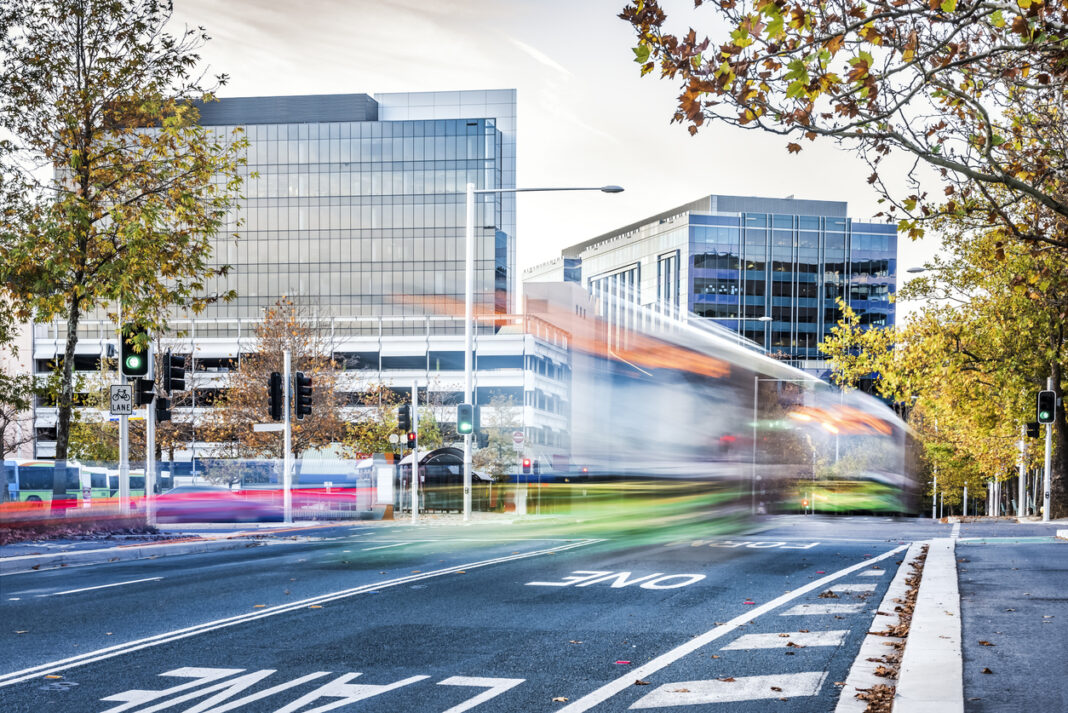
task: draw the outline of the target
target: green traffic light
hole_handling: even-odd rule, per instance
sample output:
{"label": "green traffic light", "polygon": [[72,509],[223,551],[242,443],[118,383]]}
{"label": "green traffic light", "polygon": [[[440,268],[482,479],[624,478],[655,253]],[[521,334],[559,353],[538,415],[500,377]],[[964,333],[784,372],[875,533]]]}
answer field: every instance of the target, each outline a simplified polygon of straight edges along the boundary
{"label": "green traffic light", "polygon": [[471,432],[473,426],[469,423],[460,423],[458,426],[459,433],[464,434]]}
{"label": "green traffic light", "polygon": [[1051,420],[1051,413],[1047,411],[1040,411],[1038,415],[1040,421],[1044,421]]}
{"label": "green traffic light", "polygon": [[142,365],[142,358],[139,356],[134,354],[132,355],[128,355],[125,361],[125,365],[127,369],[134,370],[140,369]]}

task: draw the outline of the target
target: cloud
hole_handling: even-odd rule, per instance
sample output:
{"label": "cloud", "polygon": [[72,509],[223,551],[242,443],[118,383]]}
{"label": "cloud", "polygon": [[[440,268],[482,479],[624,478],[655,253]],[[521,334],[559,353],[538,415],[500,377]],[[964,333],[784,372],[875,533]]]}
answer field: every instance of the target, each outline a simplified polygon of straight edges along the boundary
{"label": "cloud", "polygon": [[568,77],[572,76],[570,71],[542,52],[531,46],[523,42],[512,37],[508,37],[509,41],[539,63],[556,71]]}

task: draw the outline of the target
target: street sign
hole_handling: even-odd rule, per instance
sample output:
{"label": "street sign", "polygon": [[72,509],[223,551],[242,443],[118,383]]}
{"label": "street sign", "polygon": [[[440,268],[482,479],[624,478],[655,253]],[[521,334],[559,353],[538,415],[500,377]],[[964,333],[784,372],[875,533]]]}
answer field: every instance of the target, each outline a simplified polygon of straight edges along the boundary
{"label": "street sign", "polygon": [[523,431],[518,430],[513,432],[512,437],[514,444],[518,445],[522,445],[525,439]]}
{"label": "street sign", "polygon": [[284,423],[254,423],[252,426],[254,432],[267,432],[284,431]]}
{"label": "street sign", "polygon": [[115,384],[110,386],[110,414],[120,416],[133,414],[133,390],[131,385]]}

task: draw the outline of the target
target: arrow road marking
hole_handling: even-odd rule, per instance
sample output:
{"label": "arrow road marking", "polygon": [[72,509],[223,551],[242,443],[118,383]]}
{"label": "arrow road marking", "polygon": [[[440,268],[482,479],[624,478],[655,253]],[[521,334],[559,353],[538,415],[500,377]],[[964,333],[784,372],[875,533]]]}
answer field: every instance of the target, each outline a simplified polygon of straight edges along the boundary
{"label": "arrow road marking", "polygon": [[761,676],[739,677],[730,682],[718,680],[687,681],[664,684],[640,699],[629,708],[636,709],[780,698],[788,698],[817,695],[826,677],[827,672],[804,672],[802,673]]}

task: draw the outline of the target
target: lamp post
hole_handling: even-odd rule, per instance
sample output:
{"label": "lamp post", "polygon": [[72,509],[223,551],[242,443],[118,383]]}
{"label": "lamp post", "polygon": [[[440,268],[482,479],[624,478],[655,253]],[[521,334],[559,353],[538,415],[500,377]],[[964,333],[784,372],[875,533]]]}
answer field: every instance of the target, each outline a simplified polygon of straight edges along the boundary
{"label": "lamp post", "polygon": [[[473,315],[475,195],[528,192],[571,191],[598,191],[606,193],[620,193],[624,190],[621,186],[609,185],[597,187],[560,187],[476,189],[473,183],[466,184],[465,250],[465,379],[464,402],[473,405]],[[466,433],[464,437],[463,460],[463,520],[467,522],[470,518],[471,504],[471,471],[472,455],[471,451],[472,433]]]}

